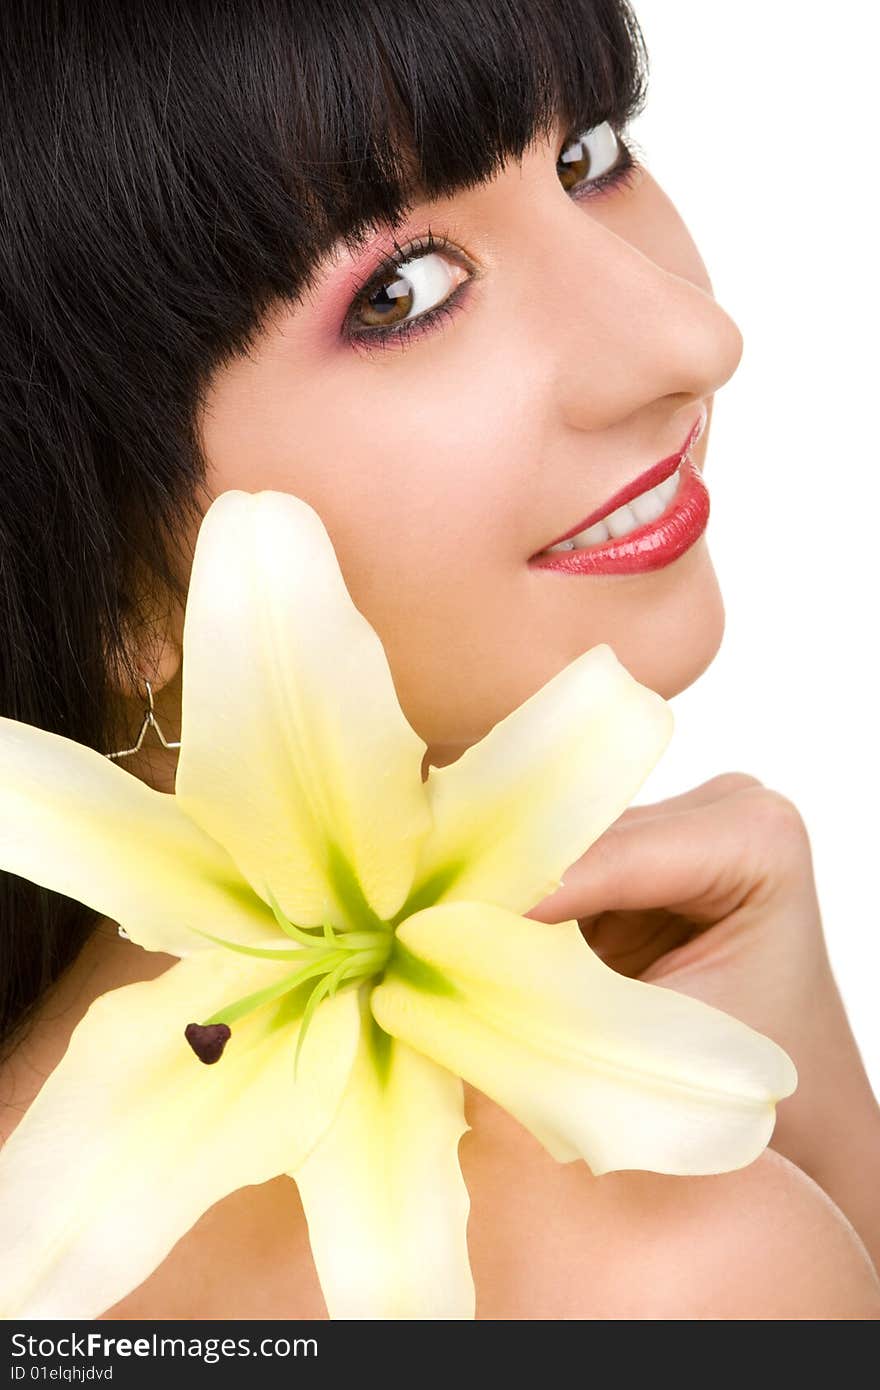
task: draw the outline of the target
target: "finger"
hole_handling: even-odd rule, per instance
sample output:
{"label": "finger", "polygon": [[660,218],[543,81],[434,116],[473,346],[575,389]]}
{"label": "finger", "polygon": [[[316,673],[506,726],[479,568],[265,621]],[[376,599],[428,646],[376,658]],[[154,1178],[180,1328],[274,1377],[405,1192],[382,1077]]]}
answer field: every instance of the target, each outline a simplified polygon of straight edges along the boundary
{"label": "finger", "polygon": [[659,815],[674,814],[707,804],[749,787],[759,787],[763,785],[758,779],[746,773],[733,771],[719,774],[696,787],[666,799],[628,807],[617,820],[625,822],[649,819]]}
{"label": "finger", "polygon": [[662,908],[703,926],[716,922],[742,904],[750,892],[779,880],[796,860],[802,870],[805,855],[809,858],[809,840],[795,807],[783,796],[762,786],[748,786],[721,798],[673,815],[619,820],[565,873],[563,887],[525,914],[550,923],[610,912]]}

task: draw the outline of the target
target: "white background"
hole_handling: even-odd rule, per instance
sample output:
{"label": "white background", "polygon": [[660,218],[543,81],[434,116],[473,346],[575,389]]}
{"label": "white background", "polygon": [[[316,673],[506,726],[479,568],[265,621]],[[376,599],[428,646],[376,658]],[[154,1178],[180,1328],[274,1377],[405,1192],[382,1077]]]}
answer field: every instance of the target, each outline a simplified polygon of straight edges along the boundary
{"label": "white background", "polygon": [[630,127],[647,165],[677,206],[705,260],[717,297],[744,334],[745,352],[738,371],[717,395],[705,470],[712,503],[708,540],[725,599],[727,626],[719,656],[695,685],[672,700],[677,725],[672,743],[637,800],[650,801],[674,794],[725,770],[745,770],[795,800],[810,830],[818,889],[832,962],[875,1091],[880,1093],[880,915],[876,892],[880,863],[880,705],[877,688],[880,504],[877,404],[880,393],[880,233],[876,208],[876,55],[880,32],[876,6],[863,0],[736,0],[634,0],[651,64],[646,112]]}

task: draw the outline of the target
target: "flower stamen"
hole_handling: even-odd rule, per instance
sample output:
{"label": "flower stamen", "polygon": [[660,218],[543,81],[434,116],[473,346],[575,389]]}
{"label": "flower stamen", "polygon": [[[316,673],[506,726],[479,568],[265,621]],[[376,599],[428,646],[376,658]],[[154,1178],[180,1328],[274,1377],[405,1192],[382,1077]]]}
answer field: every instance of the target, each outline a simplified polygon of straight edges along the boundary
{"label": "flower stamen", "polygon": [[190,1023],[185,1030],[185,1037],[200,1061],[206,1064],[212,1064],[218,1061],[231,1034],[231,1029],[225,1024],[203,1025]]}
{"label": "flower stamen", "polygon": [[205,932],[200,932],[221,947],[260,958],[300,961],[299,968],[268,985],[222,1007],[202,1023],[190,1023],[185,1030],[185,1037],[199,1059],[209,1064],[218,1060],[231,1033],[231,1024],[269,1003],[291,993],[318,976],[301,1013],[294,1059],[294,1078],[306,1032],[318,1005],[325,996],[333,997],[341,984],[353,981],[361,982],[382,971],[390,956],[394,938],[390,927],[368,930],[335,931],[329,922],[322,923],[319,936],[314,928],[311,934],[287,920],[271,891],[266,889],[277,921],[287,936],[300,942],[296,948],[249,947]]}

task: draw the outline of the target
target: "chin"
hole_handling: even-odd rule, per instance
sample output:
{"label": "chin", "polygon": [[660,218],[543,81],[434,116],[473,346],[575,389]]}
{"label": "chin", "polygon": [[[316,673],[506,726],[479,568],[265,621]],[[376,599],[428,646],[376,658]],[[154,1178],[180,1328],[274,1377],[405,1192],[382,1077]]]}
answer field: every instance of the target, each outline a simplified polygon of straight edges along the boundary
{"label": "chin", "polygon": [[605,638],[634,678],[668,699],[689,687],[711,664],[721,645],[725,623],[723,600],[705,541],[701,540],[676,563],[650,577],[649,585],[632,594],[625,623],[617,625],[617,631]]}

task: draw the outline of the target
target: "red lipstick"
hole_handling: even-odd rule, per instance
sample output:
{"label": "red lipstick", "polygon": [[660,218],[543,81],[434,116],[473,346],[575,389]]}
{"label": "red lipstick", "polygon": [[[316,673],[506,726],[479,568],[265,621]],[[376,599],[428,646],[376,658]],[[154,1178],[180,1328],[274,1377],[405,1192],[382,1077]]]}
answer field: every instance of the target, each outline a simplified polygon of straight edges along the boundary
{"label": "red lipstick", "polygon": [[618,538],[613,537],[587,547],[548,553],[546,549],[533,556],[528,563],[534,568],[548,569],[567,574],[636,574],[664,567],[680,556],[698,540],[706,528],[710,507],[709,494],[699,470],[687,454],[701,436],[706,424],[707,413],[704,407],[680,450],[658,463],[620,490],[599,508],[549,544],[554,545],[570,539],[605,518],[632,499],[656,487],[680,468],[678,488],[660,516]]}

